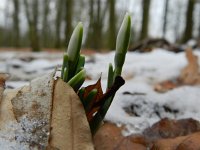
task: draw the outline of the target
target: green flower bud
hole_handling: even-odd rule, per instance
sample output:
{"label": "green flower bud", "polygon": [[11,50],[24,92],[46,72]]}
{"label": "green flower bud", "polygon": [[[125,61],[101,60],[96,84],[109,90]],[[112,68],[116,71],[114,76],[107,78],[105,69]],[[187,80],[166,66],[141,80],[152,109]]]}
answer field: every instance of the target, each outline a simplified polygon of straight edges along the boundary
{"label": "green flower bud", "polygon": [[82,44],[83,28],[83,26],[81,22],[79,22],[77,26],[75,28],[70,39],[68,47],[67,53],[69,57],[69,61],[74,63],[76,64],[78,60],[81,46]]}
{"label": "green flower bud", "polygon": [[127,12],[126,14],[123,21],[119,31],[118,34],[116,44],[116,52],[114,61],[115,63],[115,76],[120,75],[121,75],[122,68],[125,60],[125,56],[128,48],[130,38],[131,24],[131,18],[129,14]]}

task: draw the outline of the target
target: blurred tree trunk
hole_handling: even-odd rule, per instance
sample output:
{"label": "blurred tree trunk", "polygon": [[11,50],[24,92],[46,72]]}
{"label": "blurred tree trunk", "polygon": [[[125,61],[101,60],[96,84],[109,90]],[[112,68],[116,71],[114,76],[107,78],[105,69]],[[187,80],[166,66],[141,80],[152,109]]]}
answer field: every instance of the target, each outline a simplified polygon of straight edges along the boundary
{"label": "blurred tree trunk", "polygon": [[38,29],[37,24],[38,26],[38,16],[39,18],[38,9],[39,5],[37,4],[39,4],[39,0],[34,0],[33,5],[33,9],[32,7],[33,13],[33,33],[34,31],[33,36],[33,42],[32,47],[34,51],[39,51],[40,49],[39,38]]}
{"label": "blurred tree trunk", "polygon": [[180,35],[179,30],[181,24],[180,19],[181,14],[181,10],[178,6],[177,11],[175,18],[176,21],[175,22],[174,28],[175,40],[176,42],[180,43],[181,39],[181,36],[183,35]]}
{"label": "blurred tree trunk", "polygon": [[169,0],[165,0],[165,5],[164,16],[163,29],[163,38],[164,38],[166,34],[167,24],[168,8],[169,6]]}
{"label": "blurred tree trunk", "polygon": [[[32,4],[29,4],[27,0],[24,0],[24,2],[26,14],[27,19],[29,28],[29,36],[32,50],[35,51],[40,51],[40,47],[39,38],[37,26],[38,22],[38,0],[36,0],[32,1]],[[31,5],[32,7],[29,6]]]}
{"label": "blurred tree trunk", "polygon": [[148,37],[148,32],[149,18],[149,13],[151,0],[142,0],[142,9],[143,7],[142,11],[143,9],[142,23],[142,27],[140,35],[140,40],[142,40]]}
{"label": "blurred tree trunk", "polygon": [[186,21],[185,24],[186,24],[182,40],[183,43],[187,42],[188,40],[192,38],[193,26],[193,12],[195,4],[195,0],[188,0],[187,9],[186,17]]}
{"label": "blurred tree trunk", "polygon": [[4,15],[4,23],[5,29],[2,29],[2,33],[0,33],[2,37],[2,45],[5,46],[12,46],[12,40],[11,42],[12,36],[11,34],[7,34],[8,29],[7,27],[9,26],[10,12],[9,14],[10,10],[10,6],[9,8],[10,4],[10,0],[6,0],[5,2],[5,6],[4,10],[5,8]]}
{"label": "blurred tree trunk", "polygon": [[[200,39],[200,19],[198,23],[199,23],[198,26],[199,24],[198,29],[198,39]],[[200,9],[199,7],[198,17],[200,18]],[[199,5],[200,7],[200,2]]]}
{"label": "blurred tree trunk", "polygon": [[44,47],[48,47],[49,46],[48,41],[48,33],[50,32],[49,27],[48,19],[49,11],[50,10],[49,7],[50,0],[43,0],[43,7],[44,7],[43,11],[43,15],[42,30],[42,36],[43,40],[42,38],[43,45]]}
{"label": "blurred tree trunk", "polygon": [[90,5],[89,10],[89,14],[88,14],[90,18],[89,21],[90,19],[89,25],[88,32],[86,40],[86,46],[89,47],[93,48],[94,46],[94,42],[91,42],[94,35],[93,36],[94,30],[94,0],[89,0],[89,7]]}
{"label": "blurred tree trunk", "polygon": [[102,7],[102,1],[100,0],[95,0],[97,1],[91,0],[89,1],[90,5],[90,9],[89,13],[90,19],[89,29],[87,37],[86,44],[87,46],[94,49],[98,51],[99,50],[103,47],[102,44],[103,44],[102,39],[102,38],[103,30],[102,32],[103,26],[103,22],[105,17],[105,13],[106,13],[107,8],[106,6],[103,10]]}
{"label": "blurred tree trunk", "polygon": [[56,26],[55,29],[56,27],[56,39],[55,48],[60,48],[61,46],[61,36],[60,38],[61,25],[62,21],[63,9],[64,0],[57,0],[56,3],[56,24],[55,22]]}
{"label": "blurred tree trunk", "polygon": [[96,1],[97,5],[96,3],[97,9],[97,15],[96,13],[93,19],[94,21],[94,27],[93,32],[94,30],[93,34],[94,36],[91,42],[94,42],[94,47],[92,47],[98,51],[102,48],[103,48],[103,41],[102,37],[103,33],[103,24],[105,17],[105,15],[107,11],[107,6],[106,4],[103,10],[102,7],[102,1],[100,0],[98,0]]}
{"label": "blurred tree trunk", "polygon": [[[95,29],[93,34],[95,35],[94,38],[94,43],[95,43],[94,47],[96,50],[100,50],[100,49],[102,45],[102,26],[101,11],[101,0],[97,0],[97,14],[95,18],[94,19],[96,18],[94,25],[94,29]],[[94,34],[95,33],[97,34]]]}
{"label": "blurred tree trunk", "polygon": [[116,41],[116,22],[117,24],[116,17],[115,4],[115,0],[106,0],[109,2],[107,2],[109,5],[109,29],[108,34],[109,32],[109,38],[108,43],[109,41],[108,45],[110,50],[114,50],[115,49]]}
{"label": "blurred tree trunk", "polygon": [[177,2],[176,6],[177,4],[177,11],[175,15],[175,23],[174,28],[175,40],[178,44],[179,42],[180,44],[181,38],[182,35],[180,35],[180,31],[181,21],[181,17],[180,19],[182,7],[180,0],[179,2]]}
{"label": "blurred tree trunk", "polygon": [[65,1],[66,11],[66,15],[65,22],[66,20],[65,35],[65,41],[67,45],[68,45],[72,32],[73,28],[72,30],[72,22],[73,8],[73,0],[67,0]]}
{"label": "blurred tree trunk", "polygon": [[20,48],[20,35],[19,20],[19,10],[20,12],[19,4],[19,0],[13,0],[14,11],[13,12],[13,42],[14,46],[18,48],[19,46]]}

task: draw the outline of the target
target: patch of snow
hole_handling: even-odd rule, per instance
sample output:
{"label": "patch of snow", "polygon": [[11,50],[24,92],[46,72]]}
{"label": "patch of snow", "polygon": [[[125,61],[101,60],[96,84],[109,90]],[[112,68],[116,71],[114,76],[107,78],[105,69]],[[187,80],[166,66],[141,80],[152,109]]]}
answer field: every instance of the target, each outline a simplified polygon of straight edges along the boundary
{"label": "patch of snow", "polygon": [[[127,55],[123,70],[122,76],[126,77],[126,75],[131,75],[133,76],[135,80],[145,80],[151,82],[155,82],[162,81],[167,79],[174,78],[178,76],[181,70],[187,63],[184,53],[175,53],[171,52],[161,49],[157,49],[149,53],[142,53],[128,52]],[[86,63],[85,67],[88,75],[89,76],[94,80],[98,79],[102,72],[102,78],[106,79],[107,77],[108,68],[108,64],[111,63],[113,64],[114,56],[114,52],[110,52],[112,53],[104,54],[98,54],[94,56],[95,58],[95,62],[93,63]]]}
{"label": "patch of snow", "polygon": [[197,41],[193,39],[190,39],[186,44],[188,45],[186,46],[193,47],[196,45],[197,45]]}
{"label": "patch of snow", "polygon": [[[119,124],[126,124],[126,130],[124,131],[124,135],[129,135],[133,133],[141,133],[145,128],[150,127],[154,123],[161,119],[166,117],[174,119],[188,118],[192,118],[200,121],[200,111],[199,107],[200,103],[200,86],[183,86],[175,89],[163,94],[158,93],[154,91],[153,86],[155,83],[166,80],[176,78],[180,73],[181,69],[186,66],[187,62],[184,53],[180,53],[176,54],[158,49],[150,53],[141,54],[133,53],[129,53],[124,67],[124,74],[131,71],[134,75],[133,79],[127,80],[125,85],[118,91],[112,104],[106,116],[106,120]],[[127,95],[121,94],[128,91],[134,94],[132,95]],[[196,50],[195,54],[199,56],[200,52]],[[141,93],[143,94],[136,94]]]}
{"label": "patch of snow", "polygon": [[20,141],[15,139],[16,132],[20,133],[24,132],[23,131],[20,125],[15,123],[16,122],[9,122],[6,127],[6,128],[3,129],[3,132],[1,129],[0,136],[0,149],[5,150],[25,150],[29,149],[29,146],[25,144],[20,142]]}
{"label": "patch of snow", "polygon": [[[138,88],[138,84],[133,82],[129,82],[129,84],[124,86],[117,94],[113,103],[107,114],[106,119],[116,123],[127,124],[127,130],[124,135],[128,135],[134,133],[139,133],[143,131],[143,129],[149,127],[154,123],[158,121],[162,118],[182,119],[183,118],[192,118],[200,121],[200,111],[199,107],[200,103],[199,96],[200,98],[200,86],[194,87],[186,86],[180,87],[166,93],[162,94],[153,91],[152,87],[148,86],[149,85],[141,84]],[[140,95],[123,95],[122,93],[128,90],[133,93],[145,93]]]}
{"label": "patch of snow", "polygon": [[29,82],[27,81],[7,81],[6,84],[6,88],[10,88],[11,89],[15,88],[19,88],[25,85],[29,85]]}

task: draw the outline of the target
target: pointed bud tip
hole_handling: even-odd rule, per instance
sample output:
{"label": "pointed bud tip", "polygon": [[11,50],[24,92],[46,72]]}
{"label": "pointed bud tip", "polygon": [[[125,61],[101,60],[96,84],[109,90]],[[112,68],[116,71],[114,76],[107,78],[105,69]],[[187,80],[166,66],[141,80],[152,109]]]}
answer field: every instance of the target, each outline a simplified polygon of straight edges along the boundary
{"label": "pointed bud tip", "polygon": [[86,75],[86,70],[83,68],[81,71],[82,75],[83,73],[85,77]]}
{"label": "pointed bud tip", "polygon": [[82,25],[84,24],[80,21],[79,23],[78,21],[78,25]]}
{"label": "pointed bud tip", "polygon": [[82,30],[83,28],[83,23],[81,22],[80,21],[77,25],[77,27],[81,28]]}
{"label": "pointed bud tip", "polygon": [[129,23],[130,21],[131,23],[131,17],[129,12],[126,12],[124,19],[124,20],[127,19]]}

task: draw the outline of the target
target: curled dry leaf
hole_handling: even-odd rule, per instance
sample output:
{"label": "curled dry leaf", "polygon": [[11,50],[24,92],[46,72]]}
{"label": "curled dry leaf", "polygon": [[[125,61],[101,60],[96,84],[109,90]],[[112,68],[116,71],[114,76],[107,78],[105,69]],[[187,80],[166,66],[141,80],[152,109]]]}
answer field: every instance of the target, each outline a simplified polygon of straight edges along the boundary
{"label": "curled dry leaf", "polygon": [[181,137],[166,139],[162,139],[155,142],[154,143],[152,147],[151,146],[151,150],[176,150],[177,146],[184,140],[186,139],[186,136],[181,136]]}
{"label": "curled dry leaf", "polygon": [[200,139],[200,132],[197,132],[186,136],[182,136],[174,138],[164,139],[159,140],[155,142],[154,143],[151,149],[152,150],[199,150],[200,148],[199,137]]}
{"label": "curled dry leaf", "polygon": [[132,139],[128,137],[124,137],[121,132],[122,132],[122,128],[118,127],[114,124],[110,123],[105,123],[97,132],[94,137],[94,141],[95,147],[96,150],[131,150],[129,149],[138,150],[146,150],[146,147],[141,144],[136,143],[131,140]]}
{"label": "curled dry leaf", "polygon": [[199,143],[200,136],[200,132],[198,132],[189,136],[178,145],[177,150],[199,150],[200,148],[200,141]]}
{"label": "curled dry leaf", "polygon": [[101,84],[101,78],[99,78],[99,79],[94,85],[90,85],[86,87],[84,92],[83,97],[82,99],[84,100],[92,90],[97,89],[97,93],[96,95],[90,104],[90,107],[88,112],[86,112],[87,118],[89,122],[93,119],[94,114],[100,110],[105,103],[110,97],[114,96],[117,91],[121,86],[125,84],[125,80],[120,76],[117,76],[114,81],[113,85],[103,94],[103,92]]}
{"label": "curled dry leaf", "polygon": [[51,123],[51,129],[52,127],[51,134],[50,145],[57,148],[61,150],[65,150],[66,148],[70,150],[93,150],[91,135],[88,122],[87,121],[85,114],[84,109],[79,98],[74,92],[72,88],[60,79],[55,83],[53,102],[52,114]]}
{"label": "curled dry leaf", "polygon": [[90,105],[89,107],[89,111],[87,113],[87,117],[89,122],[92,118],[93,116],[93,114],[99,109],[95,107],[96,108],[92,107],[96,104],[95,103],[99,102],[99,101],[102,97],[103,96],[103,92],[101,84],[101,76],[96,83],[92,85],[90,85],[86,87],[83,95],[83,99],[85,99],[91,91],[95,89],[97,90],[97,94],[96,95],[89,105]]}
{"label": "curled dry leaf", "polygon": [[172,81],[168,80],[157,84],[154,86],[154,90],[160,93],[164,93],[177,87],[178,86],[177,83],[176,83]]}
{"label": "curled dry leaf", "polygon": [[0,73],[0,103],[3,95],[3,92],[5,88],[5,82],[8,77],[8,75],[3,73]]}
{"label": "curled dry leaf", "polygon": [[197,56],[193,54],[192,49],[187,49],[186,52],[186,57],[188,61],[188,65],[181,71],[181,75],[180,75],[179,79],[182,85],[183,84],[187,84],[191,85],[200,84],[200,76],[199,69],[198,58]]}
{"label": "curled dry leaf", "polygon": [[52,149],[65,150],[66,148],[70,150],[78,150],[84,149],[93,150],[91,135],[88,123],[85,115],[84,110],[78,97],[74,92],[72,88],[65,83],[61,79],[55,80],[53,79],[54,73],[53,73],[32,81],[29,86],[25,86],[20,89],[16,90],[5,90],[4,93],[1,105],[0,118],[0,143],[2,139],[7,142],[6,148],[14,147],[14,149],[41,149],[39,150]]}

